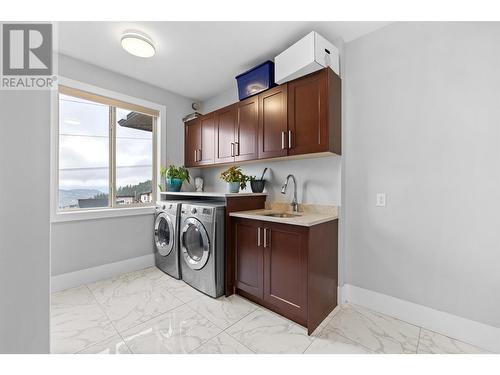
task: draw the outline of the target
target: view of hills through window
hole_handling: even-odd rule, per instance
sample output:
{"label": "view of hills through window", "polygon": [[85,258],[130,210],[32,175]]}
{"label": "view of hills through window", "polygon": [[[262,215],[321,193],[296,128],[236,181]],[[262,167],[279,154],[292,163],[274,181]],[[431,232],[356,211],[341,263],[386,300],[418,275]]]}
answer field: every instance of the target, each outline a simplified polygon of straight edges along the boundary
{"label": "view of hills through window", "polygon": [[[102,207],[112,206],[110,199],[112,184],[110,173],[113,167],[115,172],[116,188],[114,205],[124,205],[152,202],[153,158],[153,117],[139,113],[66,95],[60,94],[59,107],[59,210]],[[110,126],[111,111],[115,111],[115,156],[111,155]]]}

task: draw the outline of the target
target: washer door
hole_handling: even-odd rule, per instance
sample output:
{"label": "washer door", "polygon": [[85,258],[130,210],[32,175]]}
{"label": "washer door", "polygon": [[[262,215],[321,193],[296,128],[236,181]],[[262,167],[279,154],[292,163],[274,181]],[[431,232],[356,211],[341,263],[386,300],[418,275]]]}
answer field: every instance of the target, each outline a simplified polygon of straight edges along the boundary
{"label": "washer door", "polygon": [[184,259],[189,267],[194,270],[199,270],[205,266],[209,258],[210,252],[210,243],[207,231],[201,222],[194,218],[189,218],[184,221],[180,237],[181,239],[181,246]]}
{"label": "washer door", "polygon": [[157,217],[155,221],[154,231],[156,247],[161,256],[165,256],[169,255],[173,249],[175,238],[174,227],[171,218],[165,213],[160,213]]}

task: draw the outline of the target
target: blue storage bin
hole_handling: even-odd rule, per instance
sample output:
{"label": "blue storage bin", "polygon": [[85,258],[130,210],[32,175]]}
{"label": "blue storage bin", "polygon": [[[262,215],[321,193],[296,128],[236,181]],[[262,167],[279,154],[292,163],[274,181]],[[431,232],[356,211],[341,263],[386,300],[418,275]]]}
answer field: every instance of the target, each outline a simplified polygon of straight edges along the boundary
{"label": "blue storage bin", "polygon": [[276,85],[274,81],[274,62],[269,60],[235,77],[237,81],[238,87],[239,100],[242,100],[266,90]]}

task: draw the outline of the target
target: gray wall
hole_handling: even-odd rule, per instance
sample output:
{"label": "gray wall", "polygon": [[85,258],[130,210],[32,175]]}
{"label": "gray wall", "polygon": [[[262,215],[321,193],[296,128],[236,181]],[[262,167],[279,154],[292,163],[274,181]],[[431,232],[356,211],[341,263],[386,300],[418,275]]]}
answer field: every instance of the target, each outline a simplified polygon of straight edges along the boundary
{"label": "gray wall", "polygon": [[[146,215],[57,223],[51,224],[52,234],[51,259],[52,275],[57,275],[153,253],[153,240],[152,236],[153,220],[153,214]],[[182,118],[188,113],[192,112],[191,106],[192,100],[130,78],[66,56],[59,56],[59,71],[61,76],[165,105],[167,110],[167,128],[162,130],[162,138],[161,157],[164,164],[183,164],[184,140]],[[193,171],[193,176],[198,172]]]}
{"label": "gray wall", "polygon": [[154,214],[134,216],[76,221],[52,224],[51,239],[52,256],[51,261],[52,265],[51,272],[53,276],[137,257],[153,253],[153,236]]}
{"label": "gray wall", "polygon": [[[287,175],[291,173],[295,175],[297,179],[297,193],[299,203],[325,204],[340,205],[340,171],[341,157],[337,156],[331,156],[329,157],[315,158],[311,159],[268,161],[242,165],[242,169],[245,174],[260,176],[264,168],[268,167],[265,178],[267,180],[266,185],[267,199],[269,202],[282,201],[291,202],[293,194],[293,183],[290,182],[286,195],[281,194],[280,191]],[[219,178],[221,172],[225,170],[227,166],[223,167],[213,167],[209,169],[202,169],[205,186],[205,191],[226,191],[228,185]],[[247,187],[248,192],[251,192],[249,183]]]}
{"label": "gray wall", "polygon": [[49,264],[50,248],[49,227],[50,109],[50,97],[48,92],[34,91],[0,91],[0,286],[0,353],[49,353]]}
{"label": "gray wall", "polygon": [[[344,97],[346,102],[344,155],[345,161],[345,205],[343,209],[345,229],[346,281],[351,284],[495,326],[500,328],[500,104],[500,23],[396,23],[345,45],[346,68]],[[387,192],[386,208],[375,207],[376,192]]]}

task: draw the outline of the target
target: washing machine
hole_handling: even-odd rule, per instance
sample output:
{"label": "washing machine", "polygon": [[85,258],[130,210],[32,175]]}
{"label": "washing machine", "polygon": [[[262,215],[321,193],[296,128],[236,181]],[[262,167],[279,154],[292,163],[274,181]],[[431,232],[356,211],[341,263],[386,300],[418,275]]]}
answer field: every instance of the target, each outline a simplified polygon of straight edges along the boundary
{"label": "washing machine", "polygon": [[225,240],[225,202],[208,202],[206,203],[183,203],[181,207],[179,243],[180,247],[180,262],[182,279],[188,284],[200,291],[212,297],[216,298],[224,294]]}
{"label": "washing machine", "polygon": [[155,254],[155,265],[161,270],[167,274],[177,279],[181,279],[181,271],[179,261],[179,254],[178,237],[181,203],[174,201],[159,201],[156,205],[156,212],[154,228]]}

